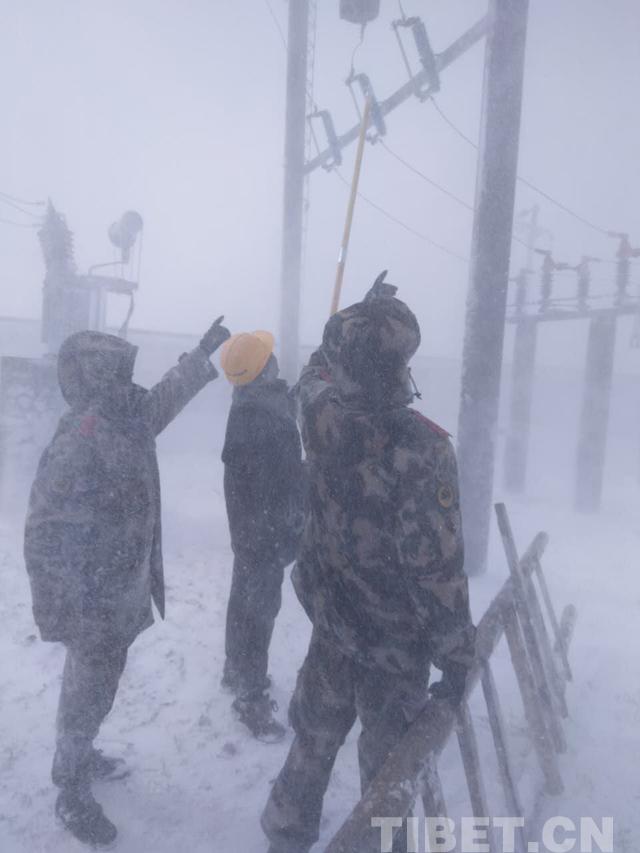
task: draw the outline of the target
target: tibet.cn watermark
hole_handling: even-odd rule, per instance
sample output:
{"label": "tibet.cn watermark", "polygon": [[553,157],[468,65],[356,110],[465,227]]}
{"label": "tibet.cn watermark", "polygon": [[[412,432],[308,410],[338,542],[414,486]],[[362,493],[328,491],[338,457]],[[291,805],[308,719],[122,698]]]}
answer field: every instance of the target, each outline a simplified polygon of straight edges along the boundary
{"label": "tibet.cn watermark", "polygon": [[[521,849],[517,841],[525,828],[525,819],[518,817],[467,817],[455,822],[452,818],[384,817],[372,817],[371,826],[380,830],[380,853],[388,853],[400,849],[409,853],[487,853],[498,850],[502,853],[514,853]],[[567,817],[555,816],[546,821],[542,827],[541,840],[525,842],[525,849],[532,853],[614,853],[614,829],[612,817],[593,818],[581,817],[578,824]]]}

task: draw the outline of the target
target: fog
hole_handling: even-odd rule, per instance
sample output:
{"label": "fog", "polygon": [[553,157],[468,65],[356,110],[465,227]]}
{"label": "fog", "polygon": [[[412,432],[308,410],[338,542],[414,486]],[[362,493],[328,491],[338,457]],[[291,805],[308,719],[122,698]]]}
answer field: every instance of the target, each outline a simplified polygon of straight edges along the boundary
{"label": "fog", "polygon": [[[223,310],[232,326],[275,326],[278,306],[286,52],[265,4],[190,2],[41,3],[4,3],[1,58],[5,133],[0,141],[4,179],[1,191],[27,199],[51,198],[74,230],[79,268],[113,257],[105,229],[127,208],[139,209],[145,221],[141,287],[133,325],[142,328],[198,332],[202,315]],[[639,175],[634,166],[640,131],[633,117],[632,94],[640,69],[634,25],[638,12],[632,0],[563,2],[536,0],[531,5],[519,172],[569,207],[605,229],[634,231]],[[454,356],[459,355],[468,266],[430,246],[361,203],[357,210],[343,302],[354,301],[381,268],[386,268],[419,313],[427,351]],[[379,147],[367,149],[361,188],[364,194],[415,229],[463,256],[469,253],[471,214],[403,168]],[[411,101],[389,117],[387,142],[396,152],[461,198],[473,204],[476,153],[441,120],[431,105]],[[303,297],[302,338],[309,343],[317,340],[327,312],[346,204],[346,190],[336,177],[321,170],[312,176]],[[357,122],[345,82],[359,34],[357,27],[338,20],[333,2],[319,7],[314,95],[318,106],[330,109],[339,131]],[[39,316],[42,265],[33,232],[4,225],[0,230],[2,258],[0,310],[4,315]],[[470,138],[477,139],[484,49],[479,45],[443,73],[439,105]],[[407,78],[388,20],[397,16],[397,3],[386,0],[355,56],[357,69],[369,72],[379,97],[385,97]],[[541,225],[552,232],[557,258],[576,264],[583,253],[612,260],[616,246],[520,185],[517,210],[541,203]],[[484,2],[441,0],[428,4],[407,0],[405,11],[424,14],[435,50],[441,50],[484,13]],[[567,349],[556,345],[541,352],[542,359],[567,358]],[[273,9],[286,31],[286,3],[274,0]],[[610,266],[600,266],[594,276],[605,284],[613,278]],[[514,248],[513,270],[524,263],[524,249]],[[350,176],[352,150],[346,154],[343,174]],[[3,217],[24,218],[3,204]],[[638,360],[624,353],[629,370]]]}
{"label": "fog", "polygon": [[[197,352],[188,391],[204,389],[158,440],[168,614],[133,642],[114,706],[95,744],[126,761],[131,774],[122,782],[96,782],[93,793],[119,831],[115,849],[127,853],[267,851],[259,817],[294,739],[291,722],[281,742],[265,744],[254,738],[221,683],[226,670],[225,620],[238,560],[225,485],[227,421],[241,395],[217,348],[210,355],[220,375],[205,388],[198,341],[219,314],[232,333],[266,328],[280,338],[280,298],[288,7],[286,0],[111,0],[107,2],[3,0],[0,36],[0,163],[0,353],[6,377],[28,362],[51,367],[40,333],[45,269],[37,228],[49,198],[73,232],[78,273],[117,257],[106,231],[126,210],[140,211],[145,225],[125,274],[140,278],[128,337],[139,349],[134,380],[149,389],[188,352]],[[640,836],[637,763],[640,703],[638,547],[640,350],[631,345],[640,317],[629,314],[618,320],[600,510],[576,512],[576,457],[583,410],[588,321],[539,323],[526,482],[520,493],[506,488],[505,445],[513,434],[514,323],[506,327],[493,497],[507,506],[520,556],[541,530],[551,537],[542,562],[558,618],[569,603],[579,615],[569,651],[574,681],[561,684],[569,715],[559,719],[567,750],[553,750],[565,790],[546,794],[528,703],[522,699],[507,642],[498,642],[492,660],[514,775],[534,839],[549,816],[614,820],[615,853],[636,853]],[[524,247],[526,211],[539,206],[539,247],[571,266],[592,255],[593,295],[615,294],[617,241],[604,232],[626,232],[639,249],[640,127],[634,104],[640,73],[640,8],[635,0],[530,0],[517,188],[511,276],[531,262],[528,301],[539,299],[542,257]],[[359,302],[383,268],[420,323],[421,343],[411,365],[422,397],[413,404],[437,435],[450,432],[455,447],[476,180],[485,52],[482,40],[444,71],[435,104],[412,98],[387,117],[386,144],[366,145],[341,305]],[[40,641],[23,554],[23,533],[36,466],[63,407],[56,387],[52,405],[4,384],[0,393],[0,853],[79,853],[87,848],[54,820],[57,789],[50,783],[65,646]],[[368,74],[380,101],[408,80],[390,24],[401,11],[424,18],[435,53],[441,52],[486,13],[486,0],[381,0],[381,15],[364,31],[338,18],[338,0],[321,0],[311,35],[316,51],[310,90],[317,108],[330,110],[339,135],[359,121],[345,81],[351,67]],[[300,367],[319,344],[328,315],[355,156],[354,144],[345,151],[340,175],[318,168],[307,183],[300,331]],[[269,657],[268,713],[284,725],[313,628],[286,569]],[[314,853],[326,849],[361,797],[357,723],[334,765]],[[480,688],[468,700],[476,730],[490,815],[510,813]],[[493,516],[487,573],[469,579],[470,614],[477,625],[511,574]],[[438,762],[448,813],[455,819],[474,813],[456,740],[451,737]],[[117,330],[125,318],[129,300],[110,294],[106,325]],[[575,296],[576,273],[556,273],[553,297]],[[640,259],[631,261],[629,296],[640,299]],[[123,483],[138,459],[134,452],[116,473]],[[266,441],[260,460],[263,476],[272,448]],[[248,493],[260,491],[247,473]],[[309,853],[284,847],[270,853]],[[407,42],[415,72],[420,63]],[[551,654],[558,667],[562,643]]]}

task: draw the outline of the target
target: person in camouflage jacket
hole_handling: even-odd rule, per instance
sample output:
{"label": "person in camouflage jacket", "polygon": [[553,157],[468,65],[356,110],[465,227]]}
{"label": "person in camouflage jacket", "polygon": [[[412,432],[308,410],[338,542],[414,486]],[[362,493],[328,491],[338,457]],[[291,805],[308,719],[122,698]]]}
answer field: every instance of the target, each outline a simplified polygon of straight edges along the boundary
{"label": "person in camouflage jacket", "polygon": [[457,702],[464,691],[465,677],[473,659],[475,632],[469,610],[455,454],[446,432],[408,406],[413,397],[408,363],[420,344],[419,324],[408,307],[394,296],[396,289],[384,282],[384,273],[363,301],[335,314],[326,325],[322,344],[303,371],[298,386],[303,441],[310,470],[309,514],[293,578],[296,592],[313,624],[310,648],[299,674],[289,716],[297,737],[273,788],[261,820],[273,853],[304,853],[317,839],[323,799],[337,752],[358,716],[363,726],[358,748],[363,792],[425,703],[430,662],[443,671],[442,680],[431,688],[437,697]]}
{"label": "person in camouflage jacket", "polygon": [[138,348],[117,337],[92,331],[78,332],[65,340],[58,355],[58,374],[61,391],[70,409],[61,419],[53,439],[43,453],[31,491],[25,530],[24,553],[32,591],[34,617],[43,640],[62,642],[67,648],[57,721],[57,744],[52,773],[53,781],[61,790],[55,810],[69,830],[81,840],[92,844],[111,843],[117,832],[91,795],[90,778],[112,774],[117,764],[93,748],[93,741],[114,700],[131,642],[153,622],[152,601],[164,617],[164,585],[161,545],[160,484],[154,439],[201,389],[218,374],[208,358],[230,334],[217,320],[194,351],[186,355],[149,392],[131,381]]}

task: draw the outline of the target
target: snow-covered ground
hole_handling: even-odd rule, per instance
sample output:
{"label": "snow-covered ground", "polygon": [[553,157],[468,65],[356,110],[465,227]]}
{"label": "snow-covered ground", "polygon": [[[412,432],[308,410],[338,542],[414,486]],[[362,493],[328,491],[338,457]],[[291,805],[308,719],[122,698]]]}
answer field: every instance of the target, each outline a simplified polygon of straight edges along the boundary
{"label": "snow-covered ground", "polygon": [[[159,442],[163,484],[168,614],[134,644],[113,712],[104,726],[99,745],[126,758],[133,770],[128,780],[96,787],[96,795],[121,831],[116,849],[122,853],[212,853],[259,853],[267,848],[258,822],[271,782],[281,766],[290,742],[266,746],[251,739],[230,712],[230,699],[219,687],[223,661],[224,618],[231,566],[219,457],[229,392],[221,381],[207,391]],[[560,760],[566,793],[543,804],[549,815],[615,817],[616,853],[637,853],[640,842],[640,582],[637,466],[616,453],[603,513],[595,518],[572,514],[567,502],[567,453],[546,434],[545,455],[533,440],[537,463],[527,500],[507,500],[519,546],[522,550],[540,528],[549,531],[552,540],[544,563],[557,606],[573,601],[580,612],[571,653],[575,679],[567,692],[571,716],[565,726],[570,749]],[[5,495],[0,534],[0,853],[76,853],[84,849],[57,826],[52,815],[55,793],[48,777],[53,747],[55,710],[63,660],[63,648],[39,641],[31,616],[28,588],[20,551],[25,492],[23,483]],[[270,667],[282,720],[309,637],[309,624],[286,579],[282,611],[275,632]],[[500,646],[497,676],[525,799],[539,783],[515,683],[508,670],[506,649]],[[354,731],[340,754],[326,801],[319,850],[323,849],[359,797]],[[471,582],[474,611],[478,619],[507,573],[499,546],[493,542],[489,574]],[[466,803],[457,751],[451,747],[442,758],[441,773],[452,813],[464,813]],[[473,701],[482,751],[490,774],[490,735],[481,702]],[[504,805],[495,799],[495,813],[504,815]]]}

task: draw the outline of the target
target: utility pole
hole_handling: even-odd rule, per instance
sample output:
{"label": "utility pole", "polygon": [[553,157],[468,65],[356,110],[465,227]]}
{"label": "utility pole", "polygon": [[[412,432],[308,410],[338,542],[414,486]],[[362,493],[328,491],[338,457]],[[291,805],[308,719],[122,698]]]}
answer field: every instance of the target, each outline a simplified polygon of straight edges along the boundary
{"label": "utility pole", "polygon": [[576,479],[574,504],[576,509],[583,512],[596,512],[600,506],[604,474],[610,402],[613,379],[617,318],[616,311],[611,311],[595,317],[591,320],[588,339],[586,367],[576,465]]}
{"label": "utility pole", "polygon": [[533,254],[537,243],[538,237],[544,233],[544,229],[538,228],[539,215],[540,209],[538,204],[534,204],[532,208],[522,213],[529,216],[529,222],[525,229],[527,236],[527,255],[526,266],[530,271],[533,267]]}
{"label": "utility pole", "polygon": [[305,170],[305,149],[309,0],[290,0],[288,23],[287,94],[285,132],[285,171],[281,275],[280,356],[282,373],[289,382],[297,379],[299,352],[299,328],[302,272],[303,210]]}
{"label": "utility pole", "polygon": [[461,400],[458,431],[458,445],[467,573],[473,575],[483,573],[486,567],[492,504],[496,432],[498,413],[516,183],[528,12],[528,0],[491,0],[490,9],[491,26],[487,39],[474,225],[463,359]]}
{"label": "utility pole", "polygon": [[505,446],[504,465],[504,486],[512,493],[521,493],[525,490],[534,382],[538,324],[536,317],[522,316],[517,323],[515,335],[514,357],[511,384],[511,400],[509,414],[509,427]]}

